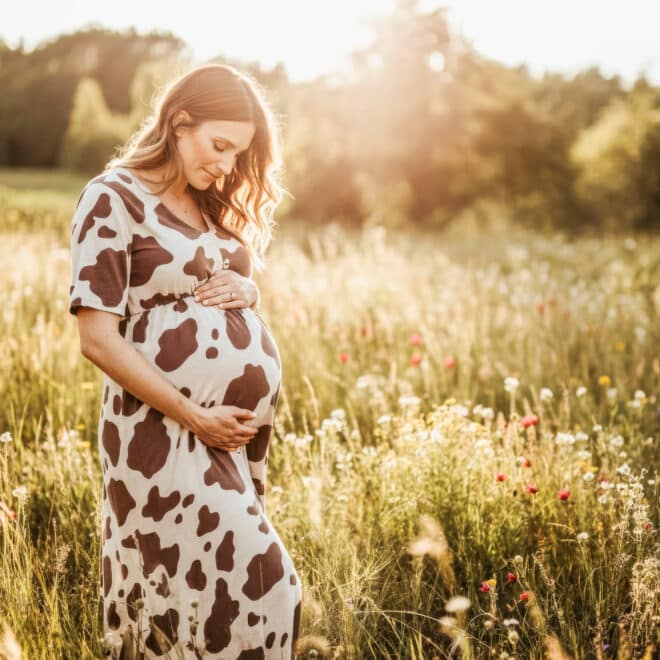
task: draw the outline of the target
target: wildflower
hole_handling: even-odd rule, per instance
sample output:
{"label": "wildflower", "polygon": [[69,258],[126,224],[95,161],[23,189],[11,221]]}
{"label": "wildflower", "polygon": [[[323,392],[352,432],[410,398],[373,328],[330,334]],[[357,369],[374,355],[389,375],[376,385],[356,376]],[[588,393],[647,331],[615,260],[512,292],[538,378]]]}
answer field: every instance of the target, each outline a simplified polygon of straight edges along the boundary
{"label": "wildflower", "polygon": [[344,409],[340,408],[336,409],[335,409],[330,412],[330,416],[332,419],[341,420],[345,420],[346,418],[346,413]]}
{"label": "wildflower", "polygon": [[646,399],[646,395],[644,391],[640,390],[636,390],[634,394],[634,399],[637,400],[642,400],[642,401]]}
{"label": "wildflower", "polygon": [[611,438],[610,443],[613,447],[619,448],[619,447],[623,446],[624,442],[624,438],[620,435],[616,435]]}
{"label": "wildflower", "polygon": [[575,442],[575,437],[570,433],[562,432],[558,432],[555,437],[555,441],[557,445],[573,445]]}
{"label": "wildflower", "polygon": [[481,410],[481,415],[482,419],[493,419],[494,417],[494,410],[491,408],[486,407]]}
{"label": "wildflower", "polygon": [[377,424],[382,425],[389,423],[391,420],[391,415],[385,414],[379,417],[376,421]]}
{"label": "wildflower", "polygon": [[598,384],[602,386],[609,386],[611,383],[609,376],[605,375],[601,375],[598,379]]}
{"label": "wildflower", "polygon": [[645,531],[650,531],[652,528],[652,523],[649,521],[645,521],[642,526]]}
{"label": "wildflower", "polygon": [[420,397],[412,396],[401,396],[398,400],[399,405],[403,407],[410,406],[414,406],[418,405],[421,401]]}
{"label": "wildflower", "polygon": [[507,574],[507,578],[506,583],[509,584],[510,584],[517,581],[517,576],[512,572],[508,572]]}
{"label": "wildflower", "polygon": [[454,357],[450,356],[449,356],[445,358],[444,364],[445,368],[450,369],[455,367],[456,365],[456,361]]}
{"label": "wildflower", "polygon": [[504,380],[504,387],[505,391],[513,393],[518,388],[520,383],[518,379],[514,377],[506,377]]}
{"label": "wildflower", "polygon": [[413,333],[410,338],[410,343],[411,345],[418,346],[422,344],[423,342],[422,336],[418,333]]}
{"label": "wildflower", "polygon": [[527,415],[523,417],[522,417],[521,421],[523,428],[527,428],[531,426],[536,426],[538,423],[538,417],[535,415]]}
{"label": "wildflower", "polygon": [[585,386],[581,386],[576,389],[576,395],[579,399],[580,398],[587,394],[587,389]]}
{"label": "wildflower", "polygon": [[559,491],[558,492],[558,496],[560,500],[565,501],[569,499],[570,493],[568,489],[563,489]]}
{"label": "wildflower", "polygon": [[543,314],[544,312],[545,306],[543,302],[539,302],[536,307],[537,311],[539,314]]}
{"label": "wildflower", "polygon": [[609,400],[614,400],[617,398],[617,389],[615,388],[608,388],[606,393]]}
{"label": "wildflower", "polygon": [[20,500],[25,499],[27,496],[27,491],[28,493],[26,486],[22,485],[19,486],[13,489],[12,494],[12,495]]}
{"label": "wildflower", "polygon": [[506,474],[500,472],[496,472],[495,475],[496,480],[498,481],[502,481],[506,480],[507,476]]}
{"label": "wildflower", "polygon": [[540,391],[540,399],[543,401],[551,401],[554,395],[551,389],[547,388],[542,388]]}
{"label": "wildflower", "polygon": [[339,360],[344,363],[348,361],[349,357],[348,353],[346,352],[340,352],[338,356]]}
{"label": "wildflower", "polygon": [[531,494],[536,494],[538,491],[538,487],[534,484],[529,484],[531,485],[527,485],[525,489],[526,493]]}
{"label": "wildflower", "polygon": [[422,357],[420,353],[418,352],[414,352],[410,358],[409,360],[409,364],[413,366],[420,364]]}
{"label": "wildflower", "polygon": [[484,592],[489,592],[495,589],[496,585],[496,580],[494,579],[489,579],[489,580],[482,582],[480,588],[479,586],[479,591]]}
{"label": "wildflower", "polygon": [[528,601],[529,597],[529,592],[527,591],[523,591],[519,596],[519,600],[523,602],[526,601]]}
{"label": "wildflower", "polygon": [[625,342],[618,340],[620,341],[615,342],[614,346],[615,350],[619,352],[623,352],[625,349]]}
{"label": "wildflower", "polygon": [[517,619],[513,618],[507,618],[502,620],[503,625],[508,627],[509,626],[519,625],[519,621]]}
{"label": "wildflower", "polygon": [[524,467],[529,467],[531,466],[531,462],[529,458],[525,456],[521,456],[518,460],[521,466]]}
{"label": "wildflower", "polygon": [[0,443],[7,443],[12,442],[13,439],[11,433],[7,431],[7,432],[2,433],[0,436]]}
{"label": "wildflower", "polygon": [[589,538],[589,534],[586,532],[579,532],[576,537],[578,541],[585,541]]}
{"label": "wildflower", "polygon": [[447,612],[451,613],[455,613],[465,611],[472,605],[469,599],[463,596],[454,596],[446,603],[445,608]]}

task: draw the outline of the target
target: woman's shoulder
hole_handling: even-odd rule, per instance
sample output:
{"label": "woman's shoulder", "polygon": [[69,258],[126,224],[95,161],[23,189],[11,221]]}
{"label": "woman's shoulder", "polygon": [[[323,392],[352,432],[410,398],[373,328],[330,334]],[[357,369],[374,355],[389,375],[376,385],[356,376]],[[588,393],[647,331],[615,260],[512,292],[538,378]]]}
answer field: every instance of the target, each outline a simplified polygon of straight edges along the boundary
{"label": "woman's shoulder", "polygon": [[117,211],[126,211],[135,222],[141,223],[145,220],[144,203],[140,196],[139,189],[133,185],[133,180],[124,169],[115,167],[105,170],[91,178],[84,184],[77,206],[85,196],[98,197],[105,194],[110,198],[112,204],[117,207]]}

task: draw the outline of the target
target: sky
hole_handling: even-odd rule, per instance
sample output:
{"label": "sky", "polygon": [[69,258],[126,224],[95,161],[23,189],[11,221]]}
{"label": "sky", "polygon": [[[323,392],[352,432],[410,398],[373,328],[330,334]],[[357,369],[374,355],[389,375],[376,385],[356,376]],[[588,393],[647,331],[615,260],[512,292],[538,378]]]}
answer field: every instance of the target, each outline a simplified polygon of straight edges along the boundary
{"label": "sky", "polygon": [[[8,0],[0,0],[0,36],[9,46],[16,47],[21,37],[27,50],[64,32],[72,32],[92,23],[114,29],[133,27],[142,34],[155,29],[171,31],[190,45],[195,64],[220,54],[245,61],[258,61],[266,68],[283,61],[290,78],[295,81],[311,79],[322,73],[344,69],[348,64],[348,53],[369,43],[373,34],[364,19],[375,13],[390,12],[396,0],[209,0],[188,0],[181,2],[111,0],[103,2],[88,0],[59,0],[55,2],[20,0],[20,10],[7,11]],[[596,64],[606,76],[619,75],[627,86],[644,71],[651,82],[660,85],[660,2],[656,0],[470,0],[419,0],[418,4],[424,11],[447,5],[449,22],[464,35],[481,54],[514,66],[525,62],[533,75],[540,76],[547,70],[572,74]]]}

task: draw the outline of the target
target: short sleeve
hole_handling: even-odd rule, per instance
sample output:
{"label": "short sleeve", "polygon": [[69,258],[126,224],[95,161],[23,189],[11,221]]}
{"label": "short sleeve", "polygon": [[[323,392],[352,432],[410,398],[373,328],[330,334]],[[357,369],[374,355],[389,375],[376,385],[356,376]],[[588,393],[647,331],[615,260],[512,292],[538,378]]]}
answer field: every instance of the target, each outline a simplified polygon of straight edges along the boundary
{"label": "short sleeve", "polygon": [[71,223],[71,278],[69,292],[69,312],[75,315],[80,307],[84,306],[114,313],[124,317],[128,315],[128,285],[129,281],[132,233],[132,219],[117,192],[101,183],[93,181],[87,184],[79,198]]}

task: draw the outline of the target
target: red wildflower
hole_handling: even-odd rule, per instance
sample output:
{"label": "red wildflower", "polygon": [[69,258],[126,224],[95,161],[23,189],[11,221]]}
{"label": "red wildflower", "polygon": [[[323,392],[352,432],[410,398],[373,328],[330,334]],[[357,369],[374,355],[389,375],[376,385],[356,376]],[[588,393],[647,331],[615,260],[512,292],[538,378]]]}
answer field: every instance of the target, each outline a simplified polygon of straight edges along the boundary
{"label": "red wildflower", "polygon": [[482,582],[480,588],[479,586],[479,591],[484,592],[488,592],[490,591],[490,587],[487,582]]}
{"label": "red wildflower", "polygon": [[537,485],[531,484],[525,487],[526,492],[530,494],[536,494],[538,491]]}
{"label": "red wildflower", "polygon": [[544,312],[545,306],[543,302],[539,303],[538,303],[536,308],[538,313],[541,314],[545,313]]}
{"label": "red wildflower", "polygon": [[423,339],[421,335],[418,333],[413,333],[410,338],[410,344],[415,346],[419,346],[423,343]]}
{"label": "red wildflower", "polygon": [[454,357],[450,356],[446,357],[444,362],[445,368],[450,369],[455,367],[456,365],[456,361]]}
{"label": "red wildflower", "polygon": [[523,428],[527,428],[531,426],[536,426],[538,423],[538,417],[535,415],[527,415],[523,417],[522,417],[521,421]]}
{"label": "red wildflower", "polygon": [[525,467],[529,467],[531,466],[531,462],[529,458],[527,457],[523,457],[521,463],[522,466]]}
{"label": "red wildflower", "polygon": [[558,492],[558,496],[560,500],[568,500],[569,498],[570,493],[568,489],[563,489],[559,491]]}
{"label": "red wildflower", "polygon": [[409,360],[409,364],[415,366],[421,363],[422,357],[420,353],[418,352],[414,352],[410,358]]}
{"label": "red wildflower", "polygon": [[508,572],[507,575],[507,584],[509,584],[517,581],[517,577],[514,573],[510,572]]}
{"label": "red wildflower", "polygon": [[507,477],[507,475],[503,473],[499,472],[496,472],[495,475],[496,480],[499,481],[504,481]]}
{"label": "red wildflower", "polygon": [[340,352],[338,356],[340,361],[345,363],[346,362],[348,361],[349,357],[348,353],[346,352]]}
{"label": "red wildflower", "polygon": [[519,596],[519,600],[522,601],[527,601],[529,597],[529,592],[527,591],[523,591]]}

